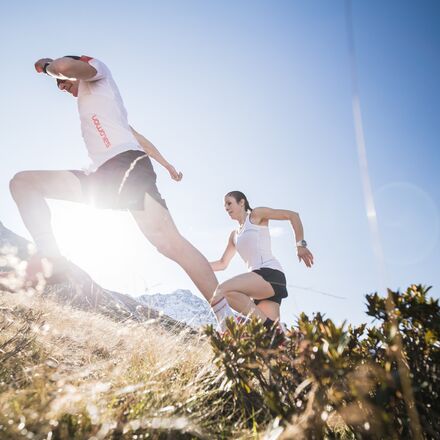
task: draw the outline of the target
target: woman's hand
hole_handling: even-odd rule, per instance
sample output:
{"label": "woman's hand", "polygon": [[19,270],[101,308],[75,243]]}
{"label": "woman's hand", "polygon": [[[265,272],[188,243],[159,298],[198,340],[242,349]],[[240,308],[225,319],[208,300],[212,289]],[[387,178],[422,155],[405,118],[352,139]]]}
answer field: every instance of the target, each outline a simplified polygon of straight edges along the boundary
{"label": "woman's hand", "polygon": [[302,247],[301,246],[297,247],[297,252],[298,258],[300,262],[303,261],[307,267],[311,267],[313,264],[313,255],[306,247]]}
{"label": "woman's hand", "polygon": [[173,180],[177,181],[181,181],[183,177],[183,176],[182,172],[177,172],[177,170],[171,165],[170,164],[167,168],[170,175]]}

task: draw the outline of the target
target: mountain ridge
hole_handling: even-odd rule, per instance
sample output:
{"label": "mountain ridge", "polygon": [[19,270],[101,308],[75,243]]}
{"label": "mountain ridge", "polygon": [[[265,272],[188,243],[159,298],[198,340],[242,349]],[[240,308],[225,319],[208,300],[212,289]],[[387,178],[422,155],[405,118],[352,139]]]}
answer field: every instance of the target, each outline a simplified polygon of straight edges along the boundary
{"label": "mountain ridge", "polygon": [[[53,298],[60,302],[82,310],[100,313],[116,321],[135,320],[141,322],[155,320],[166,328],[181,329],[188,329],[187,325],[138,301],[132,296],[106,289],[102,287],[91,279],[88,274],[80,269],[79,272],[84,274],[84,278],[89,277],[92,283],[84,283],[84,279],[75,279],[71,277],[62,282],[52,283],[47,283],[43,290],[41,295]],[[11,254],[17,256],[19,260],[28,260],[30,256],[29,252],[30,242],[9,229],[0,221],[0,258],[0,273],[11,274],[12,278],[20,278],[14,261],[6,257]],[[0,277],[0,291],[14,291],[7,288],[9,280],[8,276]],[[29,288],[22,279],[22,285],[17,287],[19,292]]]}
{"label": "mountain ridge", "polygon": [[215,325],[216,321],[212,312],[211,308],[206,300],[202,299],[195,295],[190,290],[184,289],[180,289],[168,294],[157,293],[153,294],[144,294],[136,297],[137,300],[148,307],[158,311],[162,311],[167,315],[192,327],[197,328],[209,324]]}

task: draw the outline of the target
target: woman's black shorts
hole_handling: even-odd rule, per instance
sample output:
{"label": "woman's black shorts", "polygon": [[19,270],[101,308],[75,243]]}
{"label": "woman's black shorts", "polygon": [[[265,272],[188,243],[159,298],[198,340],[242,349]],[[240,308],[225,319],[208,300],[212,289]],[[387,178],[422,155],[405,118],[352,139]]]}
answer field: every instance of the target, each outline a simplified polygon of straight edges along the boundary
{"label": "woman's black shorts", "polygon": [[258,299],[254,299],[254,302],[256,305],[262,301],[272,301],[281,304],[282,299],[286,298],[288,295],[286,283],[286,278],[283,272],[275,269],[267,268],[262,268],[252,271],[259,275],[266,281],[270,283],[273,288],[275,295],[267,298],[256,300]]}
{"label": "woman's black shorts", "polygon": [[136,150],[130,150],[119,154],[107,161],[95,171],[89,174],[78,170],[71,170],[72,173],[80,180],[83,192],[84,202],[103,209],[130,210],[144,210],[144,195],[147,193],[164,207],[167,208],[165,201],[161,196],[156,185],[156,176],[150,159],[145,152]]}

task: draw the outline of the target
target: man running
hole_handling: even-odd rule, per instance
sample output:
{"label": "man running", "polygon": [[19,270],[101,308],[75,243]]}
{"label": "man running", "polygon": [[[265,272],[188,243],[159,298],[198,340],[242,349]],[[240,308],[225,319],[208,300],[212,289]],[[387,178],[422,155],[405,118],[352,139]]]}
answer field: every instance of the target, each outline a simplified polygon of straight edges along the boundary
{"label": "man running", "polygon": [[46,199],[55,199],[94,204],[96,207],[129,210],[146,238],[164,255],[178,263],[186,272],[209,302],[217,286],[217,280],[208,262],[203,255],[180,234],[173,221],[165,203],[156,186],[156,175],[151,164],[150,157],[166,168],[174,180],[178,181],[183,177],[164,158],[153,144],[129,125],[126,111],[118,89],[107,66],[99,60],[85,56],[65,56],[58,59],[43,58],[35,63],[36,71],[55,78],[59,89],[77,98],[82,134],[92,163],[90,172],[75,170],[51,171],[23,171],[16,174],[10,184],[11,192],[25,224],[37,246],[38,254],[29,264],[28,273],[36,272],[41,265],[41,259],[46,258],[53,264],[54,272],[62,273],[69,265],[61,255],[51,227],[51,215]]}

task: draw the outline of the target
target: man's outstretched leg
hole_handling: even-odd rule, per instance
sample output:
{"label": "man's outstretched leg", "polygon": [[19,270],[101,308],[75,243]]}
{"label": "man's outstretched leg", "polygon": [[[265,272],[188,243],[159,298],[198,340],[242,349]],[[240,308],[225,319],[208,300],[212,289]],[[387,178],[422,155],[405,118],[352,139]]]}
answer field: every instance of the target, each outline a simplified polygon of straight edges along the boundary
{"label": "man's outstretched leg", "polygon": [[148,240],[155,246],[160,253],[174,261],[182,267],[209,303],[216,289],[218,282],[206,258],[190,243],[180,234],[175,225],[168,210],[150,196],[145,193],[144,211],[131,211],[132,214],[139,227]]}
{"label": "man's outstretched leg", "polygon": [[47,198],[81,202],[82,196],[81,184],[76,176],[72,173],[68,171],[24,171],[16,174],[10,183],[10,187],[11,193],[17,205],[24,223],[35,242],[40,257],[31,260],[28,267],[28,273],[32,279],[32,272],[36,272],[41,271],[41,257],[47,257],[54,263],[62,259],[62,257],[53,233],[51,223],[51,214],[46,199]]}

